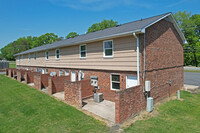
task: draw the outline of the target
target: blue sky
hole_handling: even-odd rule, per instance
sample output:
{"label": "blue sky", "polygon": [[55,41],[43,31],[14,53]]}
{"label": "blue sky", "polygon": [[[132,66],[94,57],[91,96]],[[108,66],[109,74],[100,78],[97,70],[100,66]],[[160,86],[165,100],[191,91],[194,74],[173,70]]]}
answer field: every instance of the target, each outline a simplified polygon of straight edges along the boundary
{"label": "blue sky", "polygon": [[27,36],[39,36],[48,32],[52,32],[60,36],[66,36],[70,32],[74,31],[80,34],[84,34],[90,26],[94,23],[102,21],[104,19],[112,19],[119,22],[120,24],[132,21],[139,19],[153,16],[168,12],[176,12],[180,10],[182,11],[186,10],[192,12],[192,14],[200,14],[200,7],[199,9],[200,1],[198,0],[0,0],[0,48],[4,47],[8,43],[13,41],[20,37]]}

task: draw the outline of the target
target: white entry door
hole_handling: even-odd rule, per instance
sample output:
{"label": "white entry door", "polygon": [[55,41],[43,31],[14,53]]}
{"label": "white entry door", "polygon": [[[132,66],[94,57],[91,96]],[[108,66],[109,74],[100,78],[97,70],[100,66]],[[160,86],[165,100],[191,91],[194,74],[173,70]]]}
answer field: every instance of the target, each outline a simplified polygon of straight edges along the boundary
{"label": "white entry door", "polygon": [[74,82],[76,81],[76,75],[75,71],[72,71],[71,74],[71,81]]}
{"label": "white entry door", "polygon": [[42,69],[42,74],[44,74],[44,69]]}
{"label": "white entry door", "polygon": [[126,78],[126,88],[131,88],[129,87],[137,86],[138,85],[137,76],[127,75]]}

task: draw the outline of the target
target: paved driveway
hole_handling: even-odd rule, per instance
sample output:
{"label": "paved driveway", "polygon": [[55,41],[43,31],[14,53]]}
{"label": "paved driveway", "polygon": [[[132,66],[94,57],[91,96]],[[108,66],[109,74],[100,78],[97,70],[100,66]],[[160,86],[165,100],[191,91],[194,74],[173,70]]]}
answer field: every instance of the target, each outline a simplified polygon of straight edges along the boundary
{"label": "paved driveway", "polygon": [[200,73],[188,72],[184,72],[184,84],[185,84],[191,85],[200,86]]}

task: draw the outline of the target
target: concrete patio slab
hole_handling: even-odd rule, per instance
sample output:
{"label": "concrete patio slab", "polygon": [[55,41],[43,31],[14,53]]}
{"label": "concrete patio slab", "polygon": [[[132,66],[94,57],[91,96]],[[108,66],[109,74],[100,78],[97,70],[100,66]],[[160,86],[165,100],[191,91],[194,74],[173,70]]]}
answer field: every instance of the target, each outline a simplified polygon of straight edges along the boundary
{"label": "concrete patio slab", "polygon": [[103,118],[112,122],[115,122],[115,103],[110,101],[105,100],[99,103],[95,102],[94,102],[93,98],[89,99],[83,101],[83,105],[84,105],[82,109],[86,110],[90,112]]}
{"label": "concrete patio slab", "polygon": [[28,83],[30,84],[26,84],[32,87],[34,87],[34,83]]}
{"label": "concrete patio slab", "polygon": [[200,87],[198,86],[190,85],[184,84],[184,89],[189,92],[195,94],[199,93],[200,91]]}
{"label": "concrete patio slab", "polygon": [[65,100],[64,96],[65,92],[63,91],[64,92],[60,92],[53,94],[53,96],[61,100]]}

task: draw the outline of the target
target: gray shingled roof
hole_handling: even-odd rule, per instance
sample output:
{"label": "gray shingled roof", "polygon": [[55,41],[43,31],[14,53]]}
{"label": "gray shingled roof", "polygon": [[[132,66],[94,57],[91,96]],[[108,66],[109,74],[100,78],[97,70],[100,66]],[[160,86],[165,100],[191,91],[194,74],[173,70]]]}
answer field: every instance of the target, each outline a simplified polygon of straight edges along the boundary
{"label": "gray shingled roof", "polygon": [[127,34],[133,32],[138,32],[142,30],[142,29],[150,24],[151,24],[156,21],[168,14],[170,13],[166,13],[164,14],[148,18],[135,21],[123,24],[110,28],[109,28],[102,30],[86,34],[81,35],[73,38],[63,40],[37,47],[33,48],[23,52],[16,54],[15,55],[15,56],[25,54],[34,52],[43,51],[50,49],[52,49],[60,47],[73,45],[83,43],[87,43],[85,42],[101,39],[103,39],[110,36],[111,37],[112,35],[112,37],[116,36],[120,34]]}

